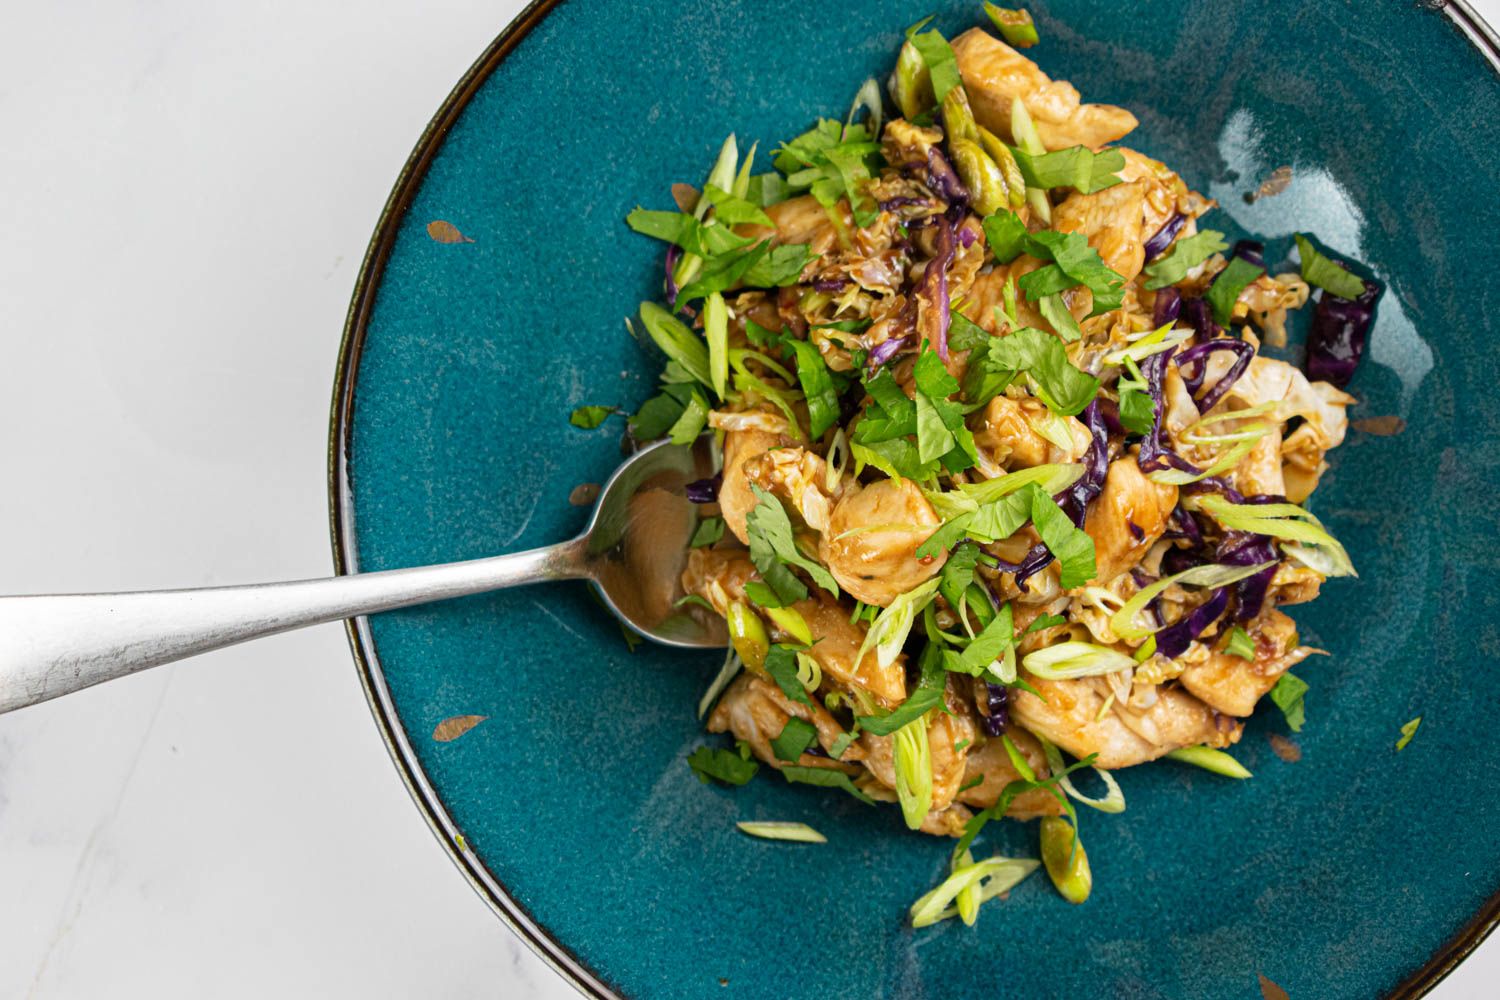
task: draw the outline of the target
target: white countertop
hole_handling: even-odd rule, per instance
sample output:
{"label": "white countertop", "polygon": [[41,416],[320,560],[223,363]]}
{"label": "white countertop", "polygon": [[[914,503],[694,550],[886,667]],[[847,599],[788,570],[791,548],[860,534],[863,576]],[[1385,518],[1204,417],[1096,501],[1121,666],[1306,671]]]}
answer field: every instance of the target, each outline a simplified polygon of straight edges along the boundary
{"label": "white countertop", "polygon": [[[0,301],[3,311],[0,447],[9,469],[0,502],[0,592],[192,586],[325,575],[330,569],[325,487],[327,412],[336,350],[357,267],[390,186],[425,123],[465,68],[522,5],[517,0],[336,3],[70,2],[17,4],[0,32]],[[493,916],[441,852],[402,786],[371,721],[340,627],[330,625],[203,657],[0,718],[0,997],[184,1000],[283,997],[567,998],[576,995]],[[1440,1000],[1493,996],[1500,963],[1500,936],[1435,991]],[[1478,0],[1493,22],[1500,0]]]}

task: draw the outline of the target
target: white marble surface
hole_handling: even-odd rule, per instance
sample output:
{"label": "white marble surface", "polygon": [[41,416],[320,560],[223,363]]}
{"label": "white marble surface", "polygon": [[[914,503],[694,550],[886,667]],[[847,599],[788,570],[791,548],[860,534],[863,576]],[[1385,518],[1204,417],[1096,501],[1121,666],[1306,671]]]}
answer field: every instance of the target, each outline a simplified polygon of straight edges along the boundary
{"label": "white marble surface", "polygon": [[[417,135],[454,80],[522,4],[468,0],[268,3],[68,2],[10,5],[0,20],[0,344],[0,448],[9,469],[0,502],[0,592],[200,585],[324,574],[330,568],[324,487],[326,411],[336,347],[357,265],[388,189]],[[0,718],[0,998],[569,997],[574,993],[497,921],[446,859],[408,799],[371,724],[340,627],[328,626],[209,656]],[[1498,938],[1436,991],[1441,1000],[1492,996],[1500,959]],[[1480,0],[1493,19],[1500,0]]]}

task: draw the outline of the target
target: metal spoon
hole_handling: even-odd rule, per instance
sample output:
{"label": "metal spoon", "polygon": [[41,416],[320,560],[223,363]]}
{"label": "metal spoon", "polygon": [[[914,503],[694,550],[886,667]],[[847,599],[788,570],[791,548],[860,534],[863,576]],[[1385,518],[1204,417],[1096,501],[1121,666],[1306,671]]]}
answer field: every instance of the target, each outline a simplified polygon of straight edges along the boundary
{"label": "metal spoon", "polygon": [[500,556],[438,565],[293,582],[214,588],[124,593],[0,597],[0,712],[30,705],[161,664],[249,640],[315,624],[537,582],[578,579],[591,581],[609,608],[640,636],[669,646],[692,648],[728,645],[722,620],[674,605],[681,592],[678,580],[700,509],[685,496],[686,484],[712,474],[709,436],[685,447],[665,442],[644,448],[626,461],[604,485],[586,530],[579,537],[556,545]]}

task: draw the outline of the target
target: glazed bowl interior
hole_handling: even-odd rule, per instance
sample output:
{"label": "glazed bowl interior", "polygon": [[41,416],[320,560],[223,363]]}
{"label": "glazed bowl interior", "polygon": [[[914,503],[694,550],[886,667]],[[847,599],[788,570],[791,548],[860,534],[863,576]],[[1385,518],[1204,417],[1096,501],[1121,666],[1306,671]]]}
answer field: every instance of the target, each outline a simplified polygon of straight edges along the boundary
{"label": "glazed bowl interior", "polygon": [[[1369,265],[1389,286],[1355,392],[1354,418],[1400,417],[1400,434],[1351,433],[1310,505],[1352,552],[1361,577],[1327,584],[1318,602],[1292,610],[1307,642],[1330,652],[1298,670],[1311,685],[1298,763],[1275,756],[1267,738],[1287,728],[1269,705],[1252,721],[1235,753],[1256,775],[1241,783],[1167,763],[1121,772],[1128,811],[1082,816],[1096,887],[1087,904],[1071,908],[1038,876],[983,910],[976,926],[905,927],[905,908],[943,876],[950,843],[908,833],[896,811],[763,775],[740,790],[702,786],[683,761],[706,737],[694,709],[720,658],[643,646],[633,651],[584,586],[550,585],[381,615],[355,630],[356,651],[380,721],[424,811],[484,895],[587,992],[638,997],[1097,995],[1155,997],[1253,996],[1261,972],[1296,996],[1353,997],[1419,993],[1488,928],[1500,879],[1500,745],[1492,736],[1500,647],[1497,353],[1493,234],[1500,230],[1500,88],[1487,58],[1443,13],[1407,3],[1350,5],[1334,0],[1118,3],[1057,0],[1032,5],[1044,40],[1033,56],[1092,100],[1128,105],[1142,122],[1125,143],[1165,161],[1221,205],[1212,227],[1266,240],[1273,271],[1300,230]],[[458,88],[398,185],[358,287],[335,409],[335,544],[344,569],[375,570],[493,554],[553,542],[579,531],[588,511],[568,503],[575,486],[604,480],[620,458],[619,422],[589,433],[568,426],[568,411],[586,402],[634,407],[650,392],[661,362],[629,337],[622,319],[660,291],[660,250],[621,223],[632,206],[668,207],[671,182],[698,182],[727,132],[765,152],[823,116],[842,117],[863,80],[888,73],[904,26],[933,11],[950,38],[982,17],[978,4],[749,2],[657,8],[615,0],[535,6]],[[805,820],[830,838],[821,848],[750,841],[733,828],[738,819]],[[975,854],[1035,855],[1035,825],[993,825]],[[1294,176],[1282,194],[1248,203],[1243,196],[1282,165]],[[455,741],[432,739],[441,720],[473,713],[487,719]],[[1426,720],[1406,751],[1393,750],[1402,722]],[[440,243],[427,230],[441,219],[466,239]]]}

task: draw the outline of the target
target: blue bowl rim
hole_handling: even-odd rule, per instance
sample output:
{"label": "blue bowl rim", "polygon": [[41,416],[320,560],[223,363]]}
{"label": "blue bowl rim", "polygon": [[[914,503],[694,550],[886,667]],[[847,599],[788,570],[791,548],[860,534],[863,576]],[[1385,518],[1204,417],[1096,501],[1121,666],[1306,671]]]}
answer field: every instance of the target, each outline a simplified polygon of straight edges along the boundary
{"label": "blue bowl rim", "polygon": [[[348,473],[358,368],[377,292],[404,218],[449,130],[487,79],[535,26],[565,0],[533,0],[502,31],[467,70],[428,123],[397,178],[379,217],[356,280],[337,358],[330,415],[328,476],[330,532],[336,574],[359,573],[352,493]],[[395,710],[366,616],[345,622],[354,662],[375,722],[409,794],[452,861],[499,918],[560,975],[584,995],[605,1000],[626,999],[556,937],[505,889],[468,846],[422,767]],[[1464,926],[1389,995],[1390,1000],[1414,1000],[1429,993],[1500,925],[1500,894],[1493,894]],[[1464,0],[1439,0],[1431,5],[1441,10],[1500,74],[1500,35]]]}

